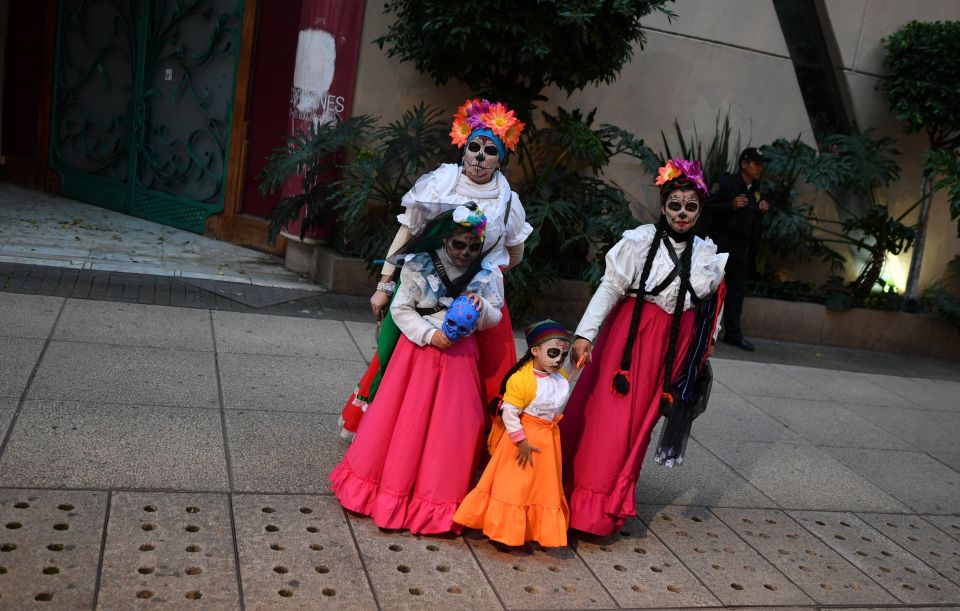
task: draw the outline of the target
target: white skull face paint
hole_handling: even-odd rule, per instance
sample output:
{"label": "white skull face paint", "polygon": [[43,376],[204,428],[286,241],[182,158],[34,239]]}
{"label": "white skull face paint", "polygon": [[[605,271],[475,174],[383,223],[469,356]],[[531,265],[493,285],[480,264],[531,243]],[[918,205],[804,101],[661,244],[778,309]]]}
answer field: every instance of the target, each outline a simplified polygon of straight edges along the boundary
{"label": "white skull face paint", "polygon": [[465,175],[478,184],[484,184],[490,181],[500,164],[499,152],[494,141],[486,136],[473,136],[464,148],[462,160]]}
{"label": "white skull face paint", "polygon": [[694,226],[702,211],[702,206],[695,190],[678,190],[671,191],[662,207],[662,211],[670,227],[680,233],[688,231]]}
{"label": "white skull face paint", "polygon": [[571,344],[568,340],[560,338],[552,338],[531,349],[531,352],[534,356],[534,369],[550,374],[558,372],[563,366],[567,358]]}

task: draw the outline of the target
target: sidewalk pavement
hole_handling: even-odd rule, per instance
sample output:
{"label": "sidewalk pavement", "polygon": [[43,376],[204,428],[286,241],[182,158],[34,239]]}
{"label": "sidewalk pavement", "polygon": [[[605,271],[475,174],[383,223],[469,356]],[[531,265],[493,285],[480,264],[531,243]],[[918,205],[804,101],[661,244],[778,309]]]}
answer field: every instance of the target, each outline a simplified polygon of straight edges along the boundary
{"label": "sidewalk pavement", "polygon": [[0,263],[37,265],[67,269],[108,271],[200,280],[228,281],[239,284],[312,290],[321,290],[308,279],[285,269],[281,258],[49,193],[0,182]]}
{"label": "sidewalk pavement", "polygon": [[696,423],[684,466],[668,470],[648,460],[637,487],[638,517],[608,539],[574,539],[568,549],[500,552],[481,536],[421,537],[380,531],[367,519],[344,513],[330,493],[327,476],[346,448],[337,433],[336,416],[372,352],[375,326],[367,322],[363,301],[294,293],[279,304],[253,305],[229,298],[221,283],[193,288],[214,296],[175,305],[138,304],[175,302],[148,278],[96,269],[34,280],[19,267],[8,265],[0,288],[0,608],[129,608],[158,602],[177,608],[496,608],[893,607],[960,607],[960,370],[956,363],[764,342],[755,357],[775,362],[737,360],[745,354],[722,350],[714,360],[716,384],[709,410]]}

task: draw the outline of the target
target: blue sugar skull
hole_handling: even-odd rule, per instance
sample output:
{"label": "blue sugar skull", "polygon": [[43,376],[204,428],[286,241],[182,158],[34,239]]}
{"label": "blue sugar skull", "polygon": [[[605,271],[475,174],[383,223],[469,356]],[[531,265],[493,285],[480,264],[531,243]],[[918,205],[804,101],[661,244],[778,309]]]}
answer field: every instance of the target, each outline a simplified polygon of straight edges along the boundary
{"label": "blue sugar skull", "polygon": [[461,295],[454,300],[447,310],[442,327],[444,334],[448,337],[450,341],[454,342],[463,337],[470,335],[475,329],[479,316],[475,306],[471,303],[466,295]]}

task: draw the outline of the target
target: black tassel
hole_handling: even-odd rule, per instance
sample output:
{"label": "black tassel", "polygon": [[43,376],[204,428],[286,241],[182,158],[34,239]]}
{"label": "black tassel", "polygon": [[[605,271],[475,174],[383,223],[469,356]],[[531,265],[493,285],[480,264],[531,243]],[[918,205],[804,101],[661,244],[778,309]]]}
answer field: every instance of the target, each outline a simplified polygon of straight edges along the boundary
{"label": "black tassel", "polygon": [[624,396],[629,392],[630,386],[629,373],[623,370],[619,370],[614,376],[612,382],[612,390],[620,396]]}

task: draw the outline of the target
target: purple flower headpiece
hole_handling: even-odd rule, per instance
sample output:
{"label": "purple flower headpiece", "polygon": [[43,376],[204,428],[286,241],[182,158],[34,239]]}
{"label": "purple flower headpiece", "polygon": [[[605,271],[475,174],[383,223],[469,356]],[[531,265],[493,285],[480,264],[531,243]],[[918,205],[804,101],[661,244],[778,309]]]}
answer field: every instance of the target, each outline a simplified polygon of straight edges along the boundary
{"label": "purple flower headpiece", "polygon": [[656,184],[661,187],[661,191],[672,190],[685,186],[692,187],[699,192],[705,199],[709,194],[709,190],[704,179],[700,161],[692,161],[676,158],[667,161],[666,165],[658,169]]}

